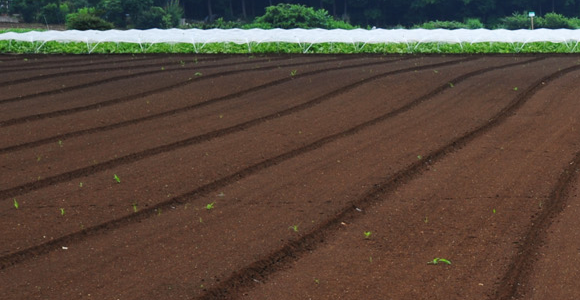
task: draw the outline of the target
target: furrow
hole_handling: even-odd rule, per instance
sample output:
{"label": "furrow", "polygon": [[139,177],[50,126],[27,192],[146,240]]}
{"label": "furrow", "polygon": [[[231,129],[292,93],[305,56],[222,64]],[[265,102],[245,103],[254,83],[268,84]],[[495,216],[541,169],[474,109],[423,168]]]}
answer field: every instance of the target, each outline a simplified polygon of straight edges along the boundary
{"label": "furrow", "polygon": [[[178,88],[186,86],[194,82],[209,80],[216,78],[248,72],[254,72],[265,71],[279,68],[280,67],[290,67],[308,64],[310,65],[329,62],[333,60],[319,60],[321,61],[293,63],[280,66],[280,65],[250,69],[237,70],[222,72],[210,75],[206,75],[195,80],[188,80],[153,90],[127,96],[104,101],[88,105],[39,114],[0,121],[0,127],[6,127],[24,123],[34,121],[77,113],[105,107],[127,102],[153,95],[169,91]],[[184,69],[177,69],[174,71],[181,71]],[[246,64],[244,63],[239,63],[234,65]],[[254,61],[247,63],[256,63]],[[204,68],[212,68],[208,66]],[[107,82],[114,80],[106,80]],[[195,70],[201,69],[200,67]],[[221,67],[225,65],[220,65]]]}
{"label": "furrow", "polygon": [[[362,215],[357,212],[356,208],[366,208],[381,201],[381,197],[394,191],[399,187],[407,183],[427,170],[432,163],[440,160],[450,153],[457,151],[473,140],[502,123],[515,112],[535,94],[551,82],[568,73],[579,70],[580,66],[573,66],[553,73],[536,81],[522,93],[517,96],[502,110],[483,125],[465,134],[446,145],[424,156],[422,160],[418,161],[399,171],[377,184],[363,196],[352,202],[322,224],[299,238],[288,243],[268,256],[252,263],[246,267],[235,272],[227,279],[222,281],[215,287],[207,291],[200,299],[229,299],[236,298],[236,294],[242,289],[246,289],[256,284],[254,279],[261,280],[276,272],[317,248],[328,235],[339,230],[341,221],[349,223],[353,220],[358,218]],[[568,178],[563,182],[570,182]],[[579,161],[577,156],[574,162]],[[576,171],[573,169],[568,172]]]}
{"label": "furrow", "polygon": [[234,93],[212,99],[184,107],[135,119],[83,130],[76,131],[21,144],[3,148],[0,148],[0,154],[12,152],[28,148],[31,148],[57,141],[81,136],[101,132],[117,129],[128,126],[138,124],[143,122],[183,113],[217,103],[233,99],[268,88],[270,88],[298,78],[308,77],[322,73],[361,67],[393,63],[398,61],[410,59],[412,57],[408,57],[400,60],[392,60],[381,62],[364,63],[355,65],[335,67],[297,74],[292,78],[290,77],[272,81],[267,83]]}
{"label": "furrow", "polygon": [[[85,88],[92,87],[112,82],[140,77],[159,73],[160,72],[180,72],[211,68],[245,65],[269,61],[269,59],[263,59],[261,60],[256,60],[244,62],[238,62],[222,64],[218,66],[213,65],[209,66],[183,67],[185,68],[165,70],[166,71],[156,70],[148,71],[127,75],[117,76],[95,81],[89,83],[66,87],[59,89],[53,90],[32,94],[0,100],[0,104],[29,100],[34,98],[46,96],[63,93]],[[229,72],[222,73],[211,75],[211,78],[228,74],[231,74]],[[135,97],[141,97],[151,92],[145,92],[134,96]],[[114,100],[103,102],[103,105],[107,105]],[[210,78],[210,76],[205,76],[197,80],[200,80]],[[249,70],[238,70],[230,72],[239,72],[247,71]],[[186,81],[179,84],[180,85],[186,84],[190,81]],[[171,86],[163,89],[164,91],[173,87]],[[3,121],[0,126],[5,126]],[[99,103],[90,106],[100,105]],[[285,60],[289,58],[281,58]]]}
{"label": "furrow", "polygon": [[[154,67],[171,66],[175,66],[177,63],[177,61],[170,62],[169,60],[164,62],[160,62],[147,64],[140,64],[136,66],[118,66],[108,67],[93,69],[86,69],[74,71],[65,71],[58,73],[54,73],[42,75],[33,76],[25,78],[12,80],[10,81],[0,82],[0,87],[16,84],[24,83],[28,83],[32,81],[76,75],[84,74],[88,74],[96,72],[103,72],[125,70],[131,70],[144,69]],[[106,61],[105,64],[130,62],[134,62],[134,60],[125,60],[121,61],[111,61],[113,62]],[[211,67],[209,66],[198,66],[194,69],[201,69]],[[191,70],[194,67],[181,67],[181,69],[187,69]],[[67,66],[67,68],[74,68],[78,66]],[[94,63],[98,65],[102,65],[102,63]],[[88,64],[83,66],[94,65],[92,64]],[[62,66],[58,67],[54,67],[61,69]],[[38,69],[32,69],[35,71]]]}
{"label": "furrow", "polygon": [[496,291],[495,295],[495,299],[516,299],[521,298],[522,284],[527,283],[534,267],[535,259],[534,255],[537,251],[546,237],[547,230],[553,222],[556,217],[565,209],[569,191],[571,190],[572,184],[579,175],[580,169],[580,151],[578,151],[565,169],[561,173],[557,182],[550,194],[549,200],[544,206],[545,209],[539,214],[523,238],[524,241],[509,267],[506,273],[500,281],[500,285]]}
{"label": "furrow", "polygon": [[375,80],[386,77],[403,73],[443,66],[451,65],[475,59],[476,58],[468,58],[441,63],[386,72],[346,86],[328,93],[306,102],[272,114],[219,130],[203,134],[179,141],[131,154],[91,166],[82,168],[18,186],[0,191],[0,199],[5,199],[47,187],[56,184],[69,181],[77,178],[123,165],[129,164],[152,156],[200,143],[209,141],[216,138],[242,131],[262,123],[301,111],[307,109],[355,88]]}
{"label": "furrow", "polygon": [[[61,55],[51,56],[43,56],[39,62],[37,58],[33,57],[29,58],[30,56],[19,55],[17,59],[11,60],[12,61],[17,61],[21,62],[24,59],[28,59],[27,65],[30,66],[23,67],[21,63],[19,65],[11,66],[2,66],[7,69],[2,73],[36,70],[55,69],[59,69],[63,67]],[[86,63],[87,56],[82,56],[70,58],[66,61],[68,67],[86,66],[90,66],[95,64],[99,64],[105,61],[106,55],[101,56],[91,56],[91,60],[97,58],[101,61],[90,63]],[[151,58],[133,58],[131,59],[121,60],[123,61],[145,61]],[[54,57],[58,59],[55,61],[49,60]],[[51,63],[56,65],[41,67],[44,65],[50,65]]]}

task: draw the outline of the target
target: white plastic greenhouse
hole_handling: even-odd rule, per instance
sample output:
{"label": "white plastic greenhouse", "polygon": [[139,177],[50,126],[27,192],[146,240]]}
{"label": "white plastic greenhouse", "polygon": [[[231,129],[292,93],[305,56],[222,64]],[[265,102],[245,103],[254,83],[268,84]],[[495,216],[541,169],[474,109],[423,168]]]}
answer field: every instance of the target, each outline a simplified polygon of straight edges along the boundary
{"label": "white plastic greenhouse", "polygon": [[324,43],[350,43],[355,44],[396,43],[416,44],[429,43],[469,43],[494,42],[527,44],[533,42],[565,43],[572,53],[580,42],[580,30],[560,29],[515,30],[461,29],[454,30],[436,29],[431,30],[423,29],[374,29],[370,30],[362,29],[347,30],[337,29],[328,30],[324,29],[273,29],[269,30],[259,29],[212,29],[208,30],[192,29],[150,29],[148,30],[137,30],[79,31],[75,30],[16,33],[12,32],[0,34],[0,40],[33,42],[42,44],[50,41],[67,42],[86,42],[89,53],[97,44],[105,42],[121,42],[148,45],[159,43],[187,43],[195,45],[204,45],[208,43],[217,43],[232,42],[238,44],[243,44],[276,42],[299,43],[306,51],[311,44]]}

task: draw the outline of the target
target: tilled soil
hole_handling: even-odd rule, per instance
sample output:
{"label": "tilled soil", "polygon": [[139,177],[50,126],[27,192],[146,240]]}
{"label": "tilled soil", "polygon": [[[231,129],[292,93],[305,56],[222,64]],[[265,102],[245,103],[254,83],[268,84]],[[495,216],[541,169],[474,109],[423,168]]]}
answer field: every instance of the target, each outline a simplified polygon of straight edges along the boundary
{"label": "tilled soil", "polygon": [[572,299],[580,297],[580,287],[575,283],[579,270],[578,216],[580,208],[578,189],[580,93],[580,57],[559,55],[428,56],[314,55],[229,56],[225,55],[11,56],[0,56],[0,293],[9,299],[452,299]]}

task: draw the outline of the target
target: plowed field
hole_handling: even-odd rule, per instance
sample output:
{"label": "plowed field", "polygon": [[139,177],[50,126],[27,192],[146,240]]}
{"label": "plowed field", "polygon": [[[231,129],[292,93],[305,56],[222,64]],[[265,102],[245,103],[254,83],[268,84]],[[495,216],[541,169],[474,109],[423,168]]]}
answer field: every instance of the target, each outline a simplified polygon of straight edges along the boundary
{"label": "plowed field", "polygon": [[576,299],[580,298],[580,197],[578,193],[580,156],[580,56],[434,56],[314,55],[230,56],[222,55],[16,56],[0,55],[0,299]]}

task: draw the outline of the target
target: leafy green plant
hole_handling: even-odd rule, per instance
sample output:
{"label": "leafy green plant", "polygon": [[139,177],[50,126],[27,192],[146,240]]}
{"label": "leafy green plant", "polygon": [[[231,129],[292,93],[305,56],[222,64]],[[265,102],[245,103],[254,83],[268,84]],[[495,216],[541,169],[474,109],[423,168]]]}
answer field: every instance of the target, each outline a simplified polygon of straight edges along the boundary
{"label": "leafy green plant", "polygon": [[452,264],[449,260],[442,258],[435,258],[431,261],[427,262],[427,264],[431,264],[436,265],[440,262],[450,265]]}
{"label": "leafy green plant", "polygon": [[206,210],[210,210],[214,208],[215,204],[215,202],[214,202],[207,204],[205,207]]}
{"label": "leafy green plant", "polygon": [[121,183],[121,181],[118,175],[116,174],[114,174],[114,179],[117,183]]}
{"label": "leafy green plant", "polygon": [[293,77],[297,75],[297,70],[293,70],[290,72],[290,76]]}
{"label": "leafy green plant", "polygon": [[19,204],[15,198],[13,198],[13,204],[16,209],[19,209]]}
{"label": "leafy green plant", "polygon": [[65,214],[65,209],[64,208],[60,208],[61,216],[64,216]]}
{"label": "leafy green plant", "polygon": [[293,225],[288,228],[291,229],[295,232],[296,232],[300,231],[298,229],[299,225]]}
{"label": "leafy green plant", "polygon": [[195,74],[194,72],[194,76],[199,76],[197,77],[204,75],[200,72],[196,72]]}
{"label": "leafy green plant", "polygon": [[132,207],[135,214],[138,210],[138,206],[137,203],[133,203],[132,206]]}
{"label": "leafy green plant", "polygon": [[372,233],[371,231],[365,231],[364,234],[365,238],[368,239],[371,237]]}

